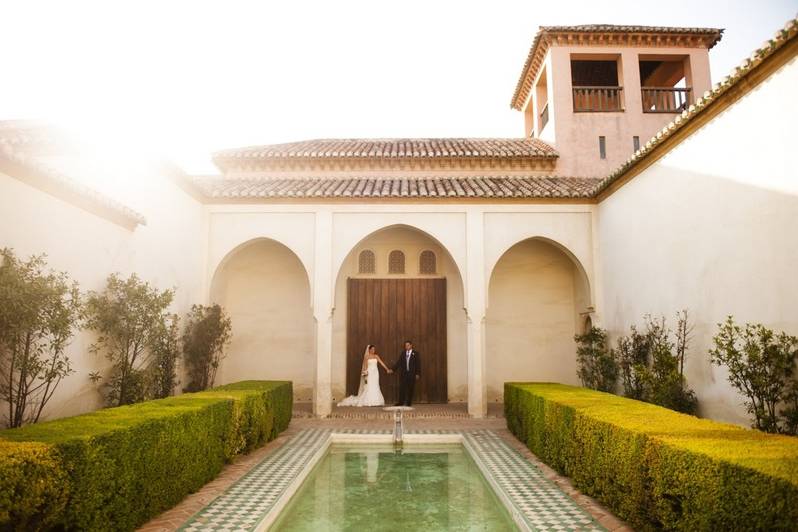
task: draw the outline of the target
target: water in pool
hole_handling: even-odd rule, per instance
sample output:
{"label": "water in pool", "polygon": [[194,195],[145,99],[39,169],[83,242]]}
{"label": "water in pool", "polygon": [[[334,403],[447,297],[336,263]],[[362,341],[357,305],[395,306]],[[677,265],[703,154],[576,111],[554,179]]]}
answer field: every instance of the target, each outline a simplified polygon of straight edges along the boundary
{"label": "water in pool", "polygon": [[517,530],[511,518],[463,447],[454,445],[433,447],[418,446],[396,453],[391,447],[333,446],[308,477],[274,525],[271,530],[290,531],[316,531],[433,530],[488,530],[492,531]]}

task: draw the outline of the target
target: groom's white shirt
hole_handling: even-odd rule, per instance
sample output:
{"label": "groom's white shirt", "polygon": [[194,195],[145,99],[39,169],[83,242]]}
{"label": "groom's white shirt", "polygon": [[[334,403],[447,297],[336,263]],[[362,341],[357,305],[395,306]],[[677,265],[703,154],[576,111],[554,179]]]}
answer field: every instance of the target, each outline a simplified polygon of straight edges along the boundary
{"label": "groom's white shirt", "polygon": [[413,350],[407,350],[406,353],[406,371],[410,372],[409,371],[409,362],[412,351]]}

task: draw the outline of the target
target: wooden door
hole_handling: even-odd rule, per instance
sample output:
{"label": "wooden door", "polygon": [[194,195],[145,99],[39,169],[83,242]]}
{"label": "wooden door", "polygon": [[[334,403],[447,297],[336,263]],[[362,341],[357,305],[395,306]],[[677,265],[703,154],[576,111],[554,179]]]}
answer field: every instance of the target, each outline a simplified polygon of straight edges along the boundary
{"label": "wooden door", "polygon": [[[359,386],[363,355],[367,344],[376,344],[377,351],[390,368],[398,359],[405,340],[411,340],[420,355],[421,365],[421,378],[417,381],[413,401],[421,403],[445,403],[447,399],[446,328],[446,279],[348,279],[347,348],[347,395],[356,394]],[[388,375],[380,367],[380,385],[387,404],[392,404],[398,399],[398,384],[396,375]]]}

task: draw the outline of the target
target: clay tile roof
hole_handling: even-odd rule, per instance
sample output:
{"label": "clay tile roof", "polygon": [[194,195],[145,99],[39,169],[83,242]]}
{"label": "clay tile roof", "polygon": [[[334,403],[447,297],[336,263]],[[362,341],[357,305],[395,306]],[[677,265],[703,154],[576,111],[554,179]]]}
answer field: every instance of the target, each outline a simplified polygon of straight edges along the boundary
{"label": "clay tile roof", "polygon": [[[614,44],[620,44],[625,39],[632,39],[635,44],[656,44],[663,36],[674,40],[691,38],[709,50],[720,41],[724,30],[716,28],[652,26],[632,25],[589,24],[585,25],[555,26],[541,26],[534,39],[515,89],[511,102],[511,108],[521,111],[531,89],[531,85],[552,39],[561,36],[569,36],[569,43],[581,43],[590,44],[601,35],[609,34],[615,38]],[[598,43],[609,44],[599,40]]]}
{"label": "clay tile roof", "polygon": [[[791,20],[770,39],[757,49],[727,76],[715,85],[711,91],[706,91],[702,97],[663,128],[625,162],[608,176],[600,180],[594,192],[595,196],[599,194],[641,161],[649,156],[656,148],[691,121],[711,107],[717,100],[774,54],[788,43],[798,37],[798,17]],[[752,86],[747,86],[748,90],[752,90]]]}
{"label": "clay tile roof", "polygon": [[553,147],[538,139],[530,138],[394,138],[390,139],[321,139],[269,145],[254,146],[232,149],[216,152],[213,156],[213,162],[222,169],[244,165],[268,164],[273,161],[292,159],[363,159],[434,158],[555,158],[559,155]]}
{"label": "clay tile roof", "polygon": [[70,141],[61,139],[48,128],[39,123],[23,121],[0,122],[0,171],[9,175],[27,182],[54,195],[88,210],[100,213],[112,219],[120,221],[125,225],[133,227],[147,224],[144,216],[121,203],[83,184],[50,166],[38,156],[43,153],[68,153],[75,149]]}
{"label": "clay tile roof", "polygon": [[492,177],[446,177],[342,178],[338,179],[320,178],[295,179],[289,178],[238,178],[196,177],[193,182],[207,197],[217,200],[233,200],[266,198],[277,199],[313,198],[318,199],[347,198],[367,198],[374,199],[397,198],[516,198],[524,199],[539,198],[589,198],[598,182],[597,178],[543,177]]}

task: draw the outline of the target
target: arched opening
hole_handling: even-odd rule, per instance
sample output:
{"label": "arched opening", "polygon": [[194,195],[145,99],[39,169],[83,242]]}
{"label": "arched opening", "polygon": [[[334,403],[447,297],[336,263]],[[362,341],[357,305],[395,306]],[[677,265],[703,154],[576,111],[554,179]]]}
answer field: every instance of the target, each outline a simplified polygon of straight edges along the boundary
{"label": "arched opening", "polygon": [[[336,278],[333,323],[333,351],[332,388],[334,401],[339,401],[353,390],[347,390],[348,379],[358,375],[357,368],[352,368],[352,360],[361,359],[365,343],[374,343],[386,363],[390,365],[398,359],[403,340],[412,339],[422,359],[422,376],[416,387],[415,402],[424,402],[425,386],[428,399],[434,396],[434,402],[465,402],[467,398],[467,340],[463,282],[458,268],[446,249],[435,239],[423,231],[403,225],[381,229],[367,236],[352,249],[344,260]],[[366,249],[374,251],[375,256],[389,258],[386,262],[378,261],[375,274],[359,274],[359,254]],[[414,257],[420,257],[425,250],[436,256],[436,274],[422,274],[417,269]],[[388,376],[381,370],[381,386],[387,402],[397,377]],[[391,265],[391,256],[412,257],[399,274]],[[417,313],[427,330],[403,329],[403,324],[410,323]],[[423,338],[433,338],[439,333],[443,341],[425,346]],[[427,366],[434,360],[444,363],[436,366],[442,373],[429,372]],[[359,322],[353,323],[353,311],[360,314]],[[373,284],[373,290],[362,283]],[[353,342],[353,337],[362,338],[357,342]],[[351,288],[360,281],[358,289]],[[379,315],[388,317],[380,321]],[[436,309],[442,309],[439,316]]]}
{"label": "arched opening", "polygon": [[503,401],[503,382],[516,381],[554,382],[577,384],[575,347],[573,337],[585,327],[584,313],[589,306],[589,286],[583,269],[572,255],[552,241],[534,237],[516,244],[504,253],[495,266],[490,277],[486,318],[486,380],[488,401]]}
{"label": "arched opening", "polygon": [[232,340],[218,373],[217,383],[222,384],[241,380],[258,379],[292,380],[295,401],[311,401],[316,371],[315,354],[315,326],[310,303],[310,289],[307,272],[297,256],[284,245],[270,239],[258,239],[245,243],[234,250],[220,263],[212,283],[210,300],[223,306],[231,317],[233,331]]}

